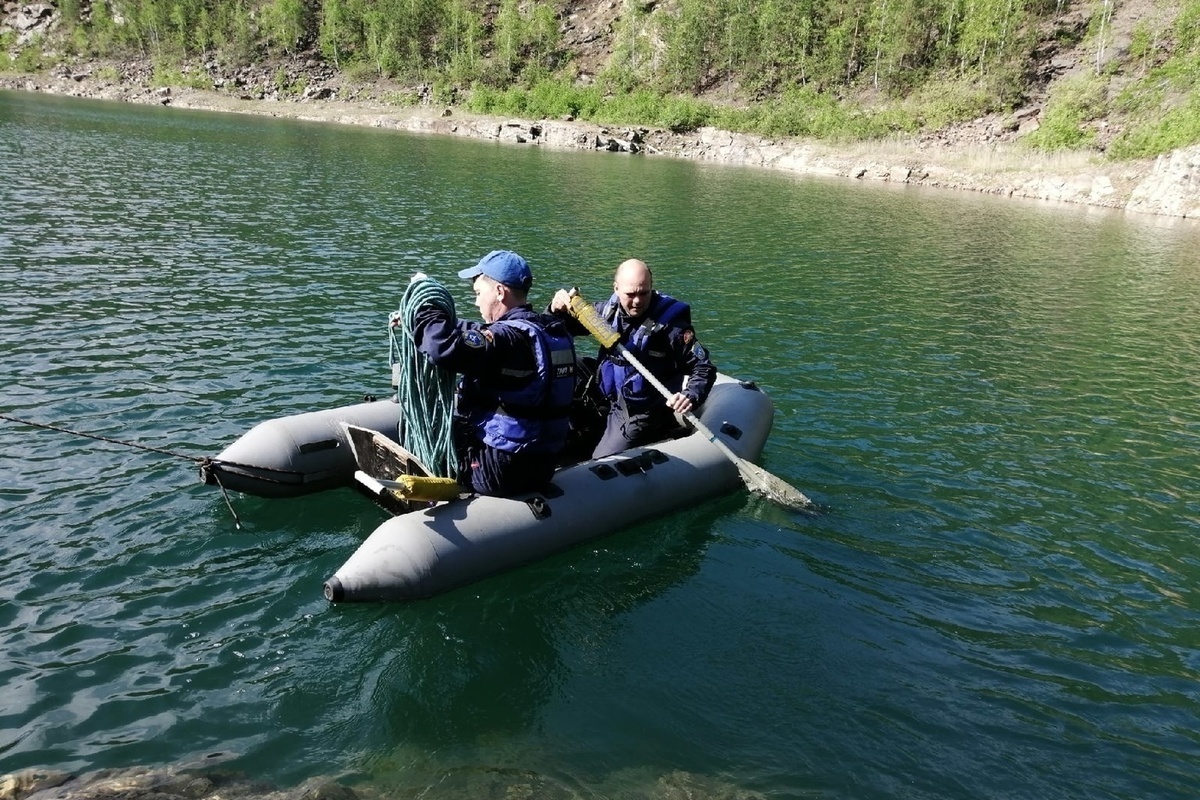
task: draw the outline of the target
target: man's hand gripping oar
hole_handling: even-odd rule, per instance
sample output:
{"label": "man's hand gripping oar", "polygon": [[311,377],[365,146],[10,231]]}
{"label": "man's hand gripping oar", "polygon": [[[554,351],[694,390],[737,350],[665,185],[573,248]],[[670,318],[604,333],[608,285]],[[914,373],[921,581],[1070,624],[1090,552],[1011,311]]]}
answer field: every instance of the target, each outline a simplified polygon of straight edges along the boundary
{"label": "man's hand gripping oar", "polygon": [[[749,490],[792,510],[807,511],[815,510],[816,506],[808,497],[786,482],[736,454],[689,410],[682,414],[683,418],[697,429],[737,466],[740,476]],[[569,311],[605,348],[615,349],[649,382],[670,402],[673,393],[638,360],[620,341],[619,334],[608,325],[592,305],[588,302],[573,288],[570,292]]]}

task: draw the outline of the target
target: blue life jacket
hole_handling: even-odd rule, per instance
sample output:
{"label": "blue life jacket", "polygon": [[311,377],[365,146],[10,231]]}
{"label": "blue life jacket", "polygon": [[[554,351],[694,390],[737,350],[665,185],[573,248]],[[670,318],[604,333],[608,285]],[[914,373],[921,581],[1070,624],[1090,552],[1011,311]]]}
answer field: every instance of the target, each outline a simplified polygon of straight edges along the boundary
{"label": "blue life jacket", "polygon": [[[679,320],[690,320],[690,305],[664,294],[656,293],[656,299],[641,322],[631,330],[619,328],[620,303],[616,293],[600,308],[600,315],[621,334],[625,347],[672,392],[680,392],[685,376],[679,372],[671,353],[670,328],[678,328]],[[611,401],[616,401],[619,396],[623,397],[627,407],[636,412],[662,404],[663,399],[652,385],[615,350],[603,350],[599,370],[601,391]]]}
{"label": "blue life jacket", "polygon": [[535,364],[532,370],[503,369],[498,380],[465,379],[460,400],[460,413],[464,413],[479,439],[492,448],[509,453],[523,452],[553,454],[562,450],[566,443],[575,382],[575,353],[572,337],[561,323],[547,328],[526,318],[507,318],[494,324],[515,327],[527,333],[533,346]]}

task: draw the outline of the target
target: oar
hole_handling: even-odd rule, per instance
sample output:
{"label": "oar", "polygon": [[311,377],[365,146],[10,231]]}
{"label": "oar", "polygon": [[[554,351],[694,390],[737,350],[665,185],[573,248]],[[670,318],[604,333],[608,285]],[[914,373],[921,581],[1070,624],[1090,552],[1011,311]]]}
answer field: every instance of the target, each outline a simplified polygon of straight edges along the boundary
{"label": "oar", "polygon": [[[735,464],[744,483],[750,491],[792,510],[810,511],[815,509],[815,504],[799,490],[760,467],[742,458],[735,453],[689,410],[683,414],[684,418],[705,436],[731,461]],[[619,340],[619,335],[576,290],[571,290],[570,311],[591,334],[606,348],[614,348],[648,380],[667,400],[674,394],[636,358]]]}

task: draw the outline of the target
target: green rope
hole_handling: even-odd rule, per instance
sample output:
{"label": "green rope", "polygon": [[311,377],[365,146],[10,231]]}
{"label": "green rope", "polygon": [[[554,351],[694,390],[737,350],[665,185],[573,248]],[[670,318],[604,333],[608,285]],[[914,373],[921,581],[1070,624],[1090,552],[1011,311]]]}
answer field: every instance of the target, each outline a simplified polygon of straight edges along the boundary
{"label": "green rope", "polygon": [[389,327],[391,340],[390,361],[396,386],[401,419],[399,430],[399,442],[438,477],[457,477],[458,464],[453,439],[454,402],[457,379],[453,372],[439,367],[415,345],[412,330],[416,312],[423,306],[432,305],[444,310],[453,321],[456,317],[453,298],[445,287],[435,280],[419,275],[410,282],[401,299],[399,310],[392,314]]}

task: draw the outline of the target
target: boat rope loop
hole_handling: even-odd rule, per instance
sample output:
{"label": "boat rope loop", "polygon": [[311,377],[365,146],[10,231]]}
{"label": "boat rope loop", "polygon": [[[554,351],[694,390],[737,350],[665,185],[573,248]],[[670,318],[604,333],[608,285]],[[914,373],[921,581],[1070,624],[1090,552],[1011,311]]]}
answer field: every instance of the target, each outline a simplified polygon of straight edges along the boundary
{"label": "boat rope loop", "polygon": [[420,308],[432,305],[446,312],[452,321],[456,319],[453,297],[442,284],[419,273],[409,283],[401,299],[399,309],[390,316],[390,363],[400,411],[399,440],[434,476],[454,478],[459,470],[453,435],[454,405],[457,380],[454,372],[438,366],[417,347],[412,334],[415,315]]}

